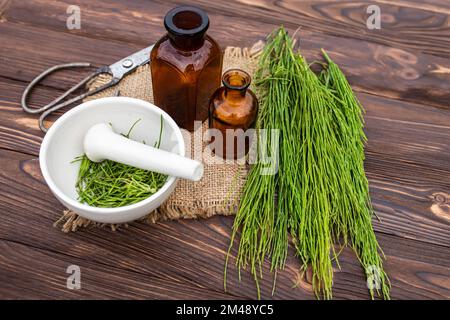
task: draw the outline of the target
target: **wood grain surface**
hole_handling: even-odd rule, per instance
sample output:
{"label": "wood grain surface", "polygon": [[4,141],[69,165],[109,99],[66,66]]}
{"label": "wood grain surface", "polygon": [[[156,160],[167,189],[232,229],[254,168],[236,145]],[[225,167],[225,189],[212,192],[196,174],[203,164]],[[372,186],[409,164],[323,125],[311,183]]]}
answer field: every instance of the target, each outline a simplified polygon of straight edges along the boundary
{"label": "wood grain surface", "polygon": [[[256,297],[255,286],[249,274],[243,272],[240,284],[233,263],[229,268],[228,292],[223,291],[223,270],[233,217],[218,217],[204,220],[163,222],[152,225],[136,222],[114,232],[108,228],[83,230],[67,235],[52,226],[64,210],[44,182],[39,169],[38,154],[43,135],[38,129],[36,116],[24,113],[20,106],[20,97],[27,83],[44,69],[59,63],[86,61],[98,66],[112,63],[157,40],[164,32],[162,22],[165,12],[182,1],[110,0],[106,1],[48,0],[0,0],[0,298],[7,299],[83,299],[252,299]],[[385,265],[392,284],[392,299],[450,299],[450,4],[447,0],[353,1],[275,1],[263,0],[215,1],[199,0],[189,2],[206,9],[211,19],[210,34],[223,46],[250,46],[282,23],[292,32],[300,27],[299,35],[302,52],[311,61],[319,58],[320,48],[325,48],[342,67],[366,110],[366,131],[369,140],[365,164],[370,184],[372,201],[381,221],[373,221],[377,236],[387,258]],[[276,295],[271,295],[272,280],[268,272],[261,283],[263,299],[314,299],[310,282],[300,277],[298,263],[291,251],[285,270],[278,275]],[[333,292],[336,299],[369,299],[360,264],[351,250],[347,249],[342,254],[340,270],[336,265]],[[43,105],[81,79],[83,72],[56,73],[44,81],[31,95],[32,106]],[[368,31],[366,7],[370,4],[378,4],[382,13],[382,29]],[[74,263],[82,269],[82,290],[68,290],[66,268]],[[81,30],[68,30],[66,26],[68,5],[79,5],[81,9]],[[232,251],[231,263],[236,253],[235,247]]]}

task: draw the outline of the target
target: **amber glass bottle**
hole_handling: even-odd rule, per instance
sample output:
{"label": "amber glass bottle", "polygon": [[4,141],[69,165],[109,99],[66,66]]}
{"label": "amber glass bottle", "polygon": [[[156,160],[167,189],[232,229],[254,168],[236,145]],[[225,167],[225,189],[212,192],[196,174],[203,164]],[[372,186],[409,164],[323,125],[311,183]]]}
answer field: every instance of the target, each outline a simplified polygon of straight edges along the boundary
{"label": "amber glass bottle", "polygon": [[154,101],[156,105],[160,107],[171,115],[180,127],[193,131],[195,120],[205,121],[208,116],[208,103],[213,92],[220,84],[222,64],[222,53],[217,43],[205,33],[209,26],[209,20],[207,14],[199,8],[188,6],[180,6],[169,11],[164,18],[164,24],[168,33],[156,43],[151,53],[151,67]]}
{"label": "amber glass bottle", "polygon": [[[223,143],[223,147],[214,149],[215,154],[227,159],[237,159],[246,155],[248,151],[250,142],[247,129],[253,128],[256,121],[258,106],[258,102],[254,93],[248,88],[252,79],[249,74],[239,69],[232,69],[225,72],[222,78],[223,86],[216,90],[210,101],[209,110],[209,127],[220,130],[222,134]],[[235,129],[243,129],[238,131]]]}

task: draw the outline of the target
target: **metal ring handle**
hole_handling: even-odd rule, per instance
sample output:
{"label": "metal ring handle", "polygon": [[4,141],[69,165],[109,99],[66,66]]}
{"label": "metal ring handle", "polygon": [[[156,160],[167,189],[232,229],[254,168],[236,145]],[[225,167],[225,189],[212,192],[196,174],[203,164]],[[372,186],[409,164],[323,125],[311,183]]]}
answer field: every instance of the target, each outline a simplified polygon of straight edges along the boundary
{"label": "metal ring handle", "polygon": [[89,67],[93,66],[89,63],[81,62],[74,62],[76,63],[71,63],[56,65],[44,71],[29,83],[22,95],[21,101],[21,105],[24,110],[25,111],[32,114],[40,113],[48,109],[65,98],[68,95],[80,87],[83,84],[78,84],[70,89],[66,92],[61,95],[48,104],[40,108],[30,108],[27,104],[27,99],[33,87],[43,79],[54,72],[58,70],[69,68],[80,67]]}
{"label": "metal ring handle", "polygon": [[42,113],[39,119],[39,127],[43,132],[47,132],[47,129],[44,124],[44,121],[47,116],[53,112],[59,109],[69,105],[86,97],[92,95],[118,83],[120,79],[114,78],[109,82],[93,90],[81,94],[73,98],[63,102],[60,102],[66,97],[86,84],[92,79],[101,74],[111,74],[110,68],[106,66],[99,68],[52,101],[43,107],[37,108],[30,108],[26,102],[28,97],[34,86],[40,82],[44,78],[58,70],[77,67],[91,67],[91,63],[78,62],[73,63],[61,64],[47,69],[30,82],[22,94],[21,105],[24,111],[33,114]]}
{"label": "metal ring handle", "polygon": [[[110,87],[118,83],[120,79],[114,78],[111,81],[95,89],[91,90],[73,98],[56,105],[54,105],[49,108],[42,113],[39,119],[39,127],[43,132],[47,132],[48,129],[44,126],[44,121],[47,116],[56,111],[77,101],[81,100],[91,95],[93,95]],[[78,84],[75,87],[85,83],[94,77],[100,74],[109,73],[99,69],[94,73],[83,80]]]}

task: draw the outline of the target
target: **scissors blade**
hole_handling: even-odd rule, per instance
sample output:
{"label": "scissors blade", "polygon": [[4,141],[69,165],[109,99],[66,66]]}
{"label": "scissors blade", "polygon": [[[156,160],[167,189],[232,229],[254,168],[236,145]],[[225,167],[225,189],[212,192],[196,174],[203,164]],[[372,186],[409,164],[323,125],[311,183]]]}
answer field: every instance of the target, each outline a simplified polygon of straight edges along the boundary
{"label": "scissors blade", "polygon": [[109,66],[110,72],[114,78],[119,80],[129,73],[135,70],[138,66],[144,65],[150,61],[150,53],[154,45],[151,45],[120,60],[114,63]]}

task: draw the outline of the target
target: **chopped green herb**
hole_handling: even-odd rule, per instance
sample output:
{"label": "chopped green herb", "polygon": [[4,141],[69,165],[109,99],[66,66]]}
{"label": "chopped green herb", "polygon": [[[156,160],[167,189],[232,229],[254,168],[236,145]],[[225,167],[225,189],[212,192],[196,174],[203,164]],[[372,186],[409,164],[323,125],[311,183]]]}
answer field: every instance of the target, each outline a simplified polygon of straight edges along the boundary
{"label": "chopped green herb", "polygon": [[[167,179],[166,175],[161,174],[133,167],[123,164],[108,160],[97,163],[88,159],[85,154],[76,158],[74,162],[80,162],[80,166],[76,186],[80,202],[85,203],[91,206],[108,208],[119,207],[133,204],[141,201],[149,197],[158,191],[163,186]],[[159,139],[155,142],[155,146],[159,148],[161,140],[163,128],[163,119],[161,116],[161,121]],[[122,135],[129,139],[132,130],[139,121],[138,119],[130,128],[127,134]]]}

